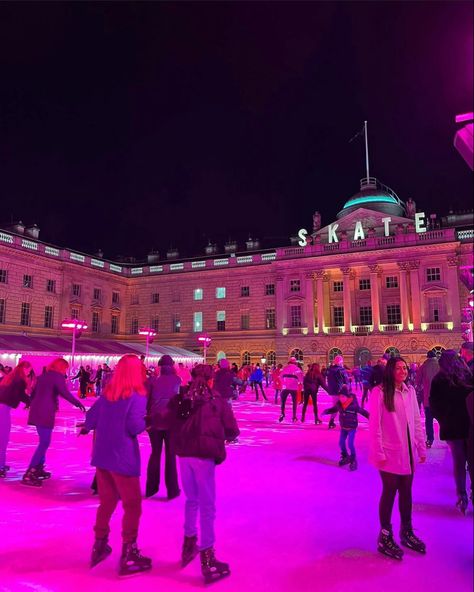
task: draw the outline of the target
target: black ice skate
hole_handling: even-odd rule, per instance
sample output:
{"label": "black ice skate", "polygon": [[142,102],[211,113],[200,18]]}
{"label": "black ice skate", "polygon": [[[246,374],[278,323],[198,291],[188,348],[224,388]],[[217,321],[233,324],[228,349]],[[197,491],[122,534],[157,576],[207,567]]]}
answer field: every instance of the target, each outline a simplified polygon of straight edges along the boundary
{"label": "black ice skate", "polygon": [[151,558],[142,556],[138,548],[136,543],[124,543],[122,549],[122,553],[119,566],[119,576],[131,576],[151,569],[152,565]]}
{"label": "black ice skate", "polygon": [[350,463],[351,462],[349,457],[347,453],[342,453],[341,456],[341,458],[338,463],[339,466],[344,466]]}
{"label": "black ice skate", "polygon": [[189,537],[185,535],[182,549],[181,562],[182,567],[186,566],[197,556],[199,552],[197,544],[197,536],[195,535]]}
{"label": "black ice skate", "polygon": [[280,423],[284,420],[285,416],[284,414],[281,414],[278,420]]}
{"label": "black ice skate", "polygon": [[456,506],[460,512],[464,515],[465,515],[468,507],[468,498],[467,493],[463,493],[458,496],[458,499],[456,503]]}
{"label": "black ice skate", "polygon": [[328,429],[335,429],[336,427],[336,425],[333,419],[332,418],[329,422],[328,427]]}
{"label": "black ice skate", "polygon": [[96,539],[92,550],[90,566],[92,568],[107,558],[111,553],[112,549],[108,543],[108,538],[102,539]]}
{"label": "black ice skate", "polygon": [[381,529],[378,540],[377,546],[377,550],[381,553],[391,558],[398,560],[402,560],[403,556],[403,551],[397,544],[394,540],[392,530]]}
{"label": "black ice skate", "polygon": [[46,480],[51,478],[51,472],[47,471],[45,471],[44,466],[44,464],[40,464],[35,467],[36,468],[36,472],[38,479],[42,480]]}
{"label": "black ice skate", "polygon": [[212,583],[230,575],[230,570],[229,565],[216,559],[213,547],[200,551],[201,569],[206,584]]}
{"label": "black ice skate", "polygon": [[422,554],[426,554],[426,547],[425,543],[418,538],[414,533],[412,527],[402,528],[400,532],[400,538],[401,544],[412,550]]}
{"label": "black ice skate", "polygon": [[22,480],[22,484],[35,487],[41,487],[42,485],[42,480],[38,477],[36,468],[29,468],[23,476]]}
{"label": "black ice skate", "polygon": [[10,468],[9,466],[5,466],[1,468],[0,469],[0,478],[4,478],[6,477],[8,472]]}
{"label": "black ice skate", "polygon": [[350,465],[349,467],[350,471],[354,471],[357,470],[358,466],[357,460],[356,457],[351,455],[350,460]]}

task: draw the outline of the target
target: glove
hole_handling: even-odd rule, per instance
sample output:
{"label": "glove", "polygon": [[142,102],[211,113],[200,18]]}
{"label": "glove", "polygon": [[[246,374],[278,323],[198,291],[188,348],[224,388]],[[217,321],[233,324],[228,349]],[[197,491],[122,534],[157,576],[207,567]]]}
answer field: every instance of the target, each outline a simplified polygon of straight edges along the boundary
{"label": "glove", "polygon": [[83,404],[79,402],[76,406],[78,409],[85,413],[86,411],[86,409]]}

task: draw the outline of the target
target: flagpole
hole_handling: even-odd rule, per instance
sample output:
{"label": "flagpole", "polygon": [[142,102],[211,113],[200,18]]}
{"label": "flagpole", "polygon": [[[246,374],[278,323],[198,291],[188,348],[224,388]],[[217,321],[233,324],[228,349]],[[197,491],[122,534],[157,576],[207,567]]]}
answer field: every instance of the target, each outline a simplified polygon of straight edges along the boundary
{"label": "flagpole", "polygon": [[365,141],[366,161],[367,184],[369,184],[369,164],[368,143],[367,122],[368,121],[364,121]]}

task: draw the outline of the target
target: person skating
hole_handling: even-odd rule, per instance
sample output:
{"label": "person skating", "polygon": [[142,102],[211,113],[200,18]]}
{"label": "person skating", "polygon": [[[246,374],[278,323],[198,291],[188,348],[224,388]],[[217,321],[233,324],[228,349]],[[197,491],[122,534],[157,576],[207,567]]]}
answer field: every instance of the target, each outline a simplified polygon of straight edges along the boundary
{"label": "person skating", "polygon": [[379,552],[400,561],[403,556],[403,551],[394,540],[391,519],[395,498],[398,491],[401,522],[400,538],[402,545],[420,553],[426,553],[426,544],[414,534],[412,524],[412,488],[415,463],[414,455],[415,449],[422,464],[426,459],[426,449],[417,400],[414,388],[405,384],[408,374],[408,370],[405,360],[399,357],[388,360],[381,386],[375,388],[371,394],[369,429],[369,460],[379,470],[383,487],[379,506],[380,530],[377,546]]}
{"label": "person skating", "polygon": [[434,352],[431,350],[427,352],[427,358],[418,369],[416,379],[416,383],[422,397],[424,409],[425,417],[426,445],[430,449],[434,441],[434,426],[433,417],[429,401],[431,385],[432,380],[439,373],[439,366],[438,361]]}
{"label": "person skating", "polygon": [[[354,442],[358,425],[358,421],[357,414],[360,414],[369,419],[369,413],[358,404],[356,396],[350,392],[347,385],[343,385],[338,395],[338,402],[332,407],[325,410],[322,415],[339,413],[339,419],[341,430],[339,441],[339,445],[341,450],[341,458],[338,464],[341,466],[350,465],[350,470],[354,472],[357,468],[356,450]],[[346,440],[350,450],[349,456],[346,445]]]}
{"label": "person skating", "polygon": [[303,405],[301,422],[305,421],[306,412],[310,397],[313,403],[314,421],[317,426],[322,423],[318,415],[317,393],[320,387],[327,391],[328,388],[325,380],[320,370],[320,365],[314,362],[309,368],[304,377],[303,386]]}
{"label": "person skating", "polygon": [[292,400],[292,420],[295,424],[297,421],[297,394],[298,388],[301,388],[304,378],[303,372],[297,364],[297,361],[295,357],[291,357],[288,363],[281,371],[282,390],[281,393],[281,414],[279,418],[279,422],[283,421],[285,417],[285,407],[288,396],[291,396]]}
{"label": "person skating", "polygon": [[[182,483],[186,498],[185,509],[184,539],[181,558],[183,567],[190,563],[200,551],[201,571],[207,584],[231,574],[228,564],[217,559],[214,552],[215,538],[214,528],[215,514],[215,467],[226,459],[225,441],[233,441],[238,437],[239,431],[232,409],[216,390],[211,388],[212,370],[210,366],[200,364],[192,370],[193,379],[186,395],[180,394],[171,400],[170,409],[175,420],[174,427],[174,436],[176,440],[176,452],[179,457]],[[197,525],[198,511],[200,516],[200,546],[197,545]]]}
{"label": "person skating", "polygon": [[[333,361],[328,369],[326,378],[328,387],[328,393],[332,398],[333,405],[336,405],[338,398],[338,394],[342,386],[347,383],[347,375],[344,368],[344,361],[342,355],[338,355],[334,357]],[[336,427],[335,420],[335,413],[332,413],[327,429],[333,429]]]}
{"label": "person skating", "polygon": [[140,486],[140,454],[137,436],[145,430],[145,416],[147,404],[144,367],[138,356],[127,354],[119,360],[111,380],[104,389],[103,394],[87,413],[81,435],[95,429],[95,436],[91,464],[96,467],[96,472],[100,504],[97,510],[95,526],[95,541],[93,545],[90,565],[93,567],[108,557],[113,552],[108,542],[110,529],[109,522],[120,499],[124,510],[122,524],[122,537],[123,543],[119,566],[119,576],[133,575],[151,569],[152,563],[151,559],[142,555],[137,546],[137,541],[142,504]]}
{"label": "person skating", "polygon": [[79,370],[77,374],[71,380],[79,379],[79,389],[80,395],[78,396],[82,399],[86,399],[90,380],[90,372],[81,365]]}
{"label": "person skating", "polygon": [[262,396],[262,405],[264,405],[266,400],[268,403],[268,399],[265,393],[263,386],[263,382],[264,374],[258,362],[255,367],[250,376],[250,381],[255,389],[256,401],[258,401],[259,397],[258,389],[260,389]]}

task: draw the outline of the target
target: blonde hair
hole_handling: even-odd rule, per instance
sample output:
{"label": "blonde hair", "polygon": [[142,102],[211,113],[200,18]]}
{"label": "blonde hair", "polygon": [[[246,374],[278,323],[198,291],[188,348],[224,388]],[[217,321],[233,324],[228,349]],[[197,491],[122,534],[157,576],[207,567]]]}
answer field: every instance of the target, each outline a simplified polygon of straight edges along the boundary
{"label": "blonde hair", "polygon": [[67,370],[68,370],[69,366],[68,362],[65,359],[61,358],[57,358],[51,362],[47,367],[47,371],[53,371],[57,372],[61,374],[66,374]]}
{"label": "blonde hair", "polygon": [[146,395],[146,390],[144,384],[146,376],[146,369],[142,362],[136,355],[130,354],[125,354],[119,361],[116,366],[112,377],[104,391],[104,396],[107,400],[112,401],[129,398],[133,393],[137,393],[141,395]]}

